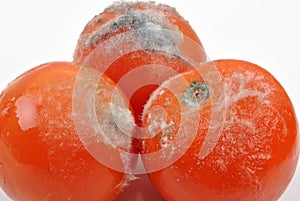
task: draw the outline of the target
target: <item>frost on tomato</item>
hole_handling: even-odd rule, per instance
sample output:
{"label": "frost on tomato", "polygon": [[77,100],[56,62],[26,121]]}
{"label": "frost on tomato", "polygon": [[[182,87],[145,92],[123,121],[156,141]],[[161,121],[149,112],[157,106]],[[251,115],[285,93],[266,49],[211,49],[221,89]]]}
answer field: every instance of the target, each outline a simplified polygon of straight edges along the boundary
{"label": "frost on tomato", "polygon": [[[0,185],[3,189],[12,199],[17,201],[26,200],[34,201],[49,200],[69,200],[76,201],[89,200],[93,201],[114,200],[129,182],[130,174],[115,170],[99,162],[89,153],[81,140],[74,121],[74,114],[72,107],[74,83],[80,68],[68,62],[54,62],[39,66],[25,73],[12,82],[2,93],[0,99]],[[123,134],[115,123],[110,110],[112,91],[120,100],[125,99],[111,81],[104,77],[97,85],[97,90],[94,94],[97,103],[95,109],[98,116],[98,122],[107,128],[104,132],[87,132],[82,134],[90,137],[90,141],[99,149],[113,150],[111,142],[118,137],[120,143],[115,145],[122,146],[122,150],[131,151],[131,138]],[[122,121],[128,129],[133,127],[133,118],[127,107],[123,107],[122,111],[126,111],[127,119]],[[115,161],[125,166],[130,163],[119,156]],[[85,80],[82,86],[87,87],[89,80]],[[82,123],[87,119],[82,118]],[[106,93],[100,95],[100,91]],[[80,96],[81,99],[87,98]]]}
{"label": "frost on tomato", "polygon": [[[299,151],[299,137],[297,122],[293,106],[286,92],[271,74],[258,66],[248,62],[233,60],[220,60],[199,65],[194,70],[173,78],[166,82],[154,92],[146,106],[143,115],[144,135],[152,138],[144,141],[143,154],[144,164],[148,170],[153,172],[149,174],[153,183],[166,200],[170,201],[193,200],[256,200],[262,201],[279,199],[287,187],[293,176],[297,163]],[[216,74],[221,80],[219,87],[212,86],[216,80],[212,80]],[[209,70],[212,65],[216,71]],[[215,97],[223,97],[222,101]],[[161,153],[157,155],[153,158],[154,153]],[[164,161],[170,161],[169,165]],[[204,98],[209,95],[208,99]]]}

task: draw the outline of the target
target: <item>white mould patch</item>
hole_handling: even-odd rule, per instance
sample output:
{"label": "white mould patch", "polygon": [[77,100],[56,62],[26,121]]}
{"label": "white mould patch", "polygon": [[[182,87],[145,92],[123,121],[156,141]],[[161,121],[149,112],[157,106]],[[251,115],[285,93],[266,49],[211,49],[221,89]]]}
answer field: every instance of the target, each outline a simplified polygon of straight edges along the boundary
{"label": "white mould patch", "polygon": [[[90,34],[81,36],[82,40],[81,43],[88,47],[96,45],[103,38],[108,36],[112,36],[120,29],[128,31],[135,31],[135,35],[134,38],[128,38],[127,41],[133,41],[136,49],[146,49],[148,50],[163,49],[170,52],[179,54],[179,45],[183,40],[183,36],[178,27],[173,25],[168,19],[166,12],[158,6],[156,4],[148,3],[117,2],[105,10],[107,12],[117,12],[119,16],[111,20]],[[139,4],[140,4],[146,9],[134,9],[133,6]],[[165,6],[163,7],[172,13],[176,12],[172,8]],[[116,41],[111,40],[111,45],[114,46]]]}
{"label": "white mould patch", "polygon": [[106,144],[111,146],[114,148],[122,148],[129,151],[131,147],[131,139],[135,126],[133,116],[129,110],[115,104],[111,102],[111,107],[102,108],[97,111],[98,123],[94,129],[99,131],[95,133],[100,137],[101,142],[102,141]]}
{"label": "white mould patch", "polygon": [[[226,100],[228,104],[229,105],[242,99],[247,98],[245,97],[257,96],[261,102],[265,101],[267,97],[271,95],[272,91],[273,90],[271,85],[265,82],[264,81],[264,77],[263,75],[248,71],[244,72],[246,73],[242,73],[234,72],[231,77],[230,75],[229,77],[224,79],[223,86],[226,96]],[[256,84],[259,88],[260,89],[252,89],[248,86],[246,86],[250,83]]]}
{"label": "white mould patch", "polygon": [[169,142],[169,140],[168,136],[164,136],[160,139],[161,147],[163,148],[167,147]]}
{"label": "white mould patch", "polygon": [[113,103],[111,103],[111,107],[114,121],[119,130],[123,132],[126,135],[131,137],[134,129],[135,127],[135,122],[132,114],[130,110],[124,107],[122,107]]}
{"label": "white mould patch", "polygon": [[154,117],[153,121],[152,119],[150,125],[148,127],[148,131],[151,135],[153,137],[157,135],[162,129],[165,126],[166,122],[165,124],[165,119],[163,118]]}
{"label": "white mould patch", "polygon": [[[162,137],[164,138],[164,142],[161,141],[161,146],[162,150],[161,155],[162,153],[161,157],[167,160],[171,160],[174,155],[176,150],[177,150],[176,146],[171,146],[171,145],[168,138],[166,137]],[[165,148],[170,148],[168,149]],[[163,144],[164,143],[166,144]],[[170,146],[172,147],[169,147]]]}
{"label": "white mould patch", "polygon": [[167,136],[171,134],[175,131],[176,127],[175,123],[171,120],[170,122],[163,127],[162,132],[163,136]]}
{"label": "white mould patch", "polygon": [[[127,2],[121,1],[115,1],[113,4],[105,9],[106,12],[118,13],[122,13],[127,12],[134,9],[133,7],[135,6],[139,6],[144,8],[145,9],[158,10],[162,9],[163,10],[167,10],[170,12],[175,13],[176,11],[176,9],[165,4],[156,4],[155,1],[146,1],[148,2],[140,1],[125,1]],[[161,9],[158,9],[159,8]]]}
{"label": "white mould patch", "polygon": [[120,155],[122,161],[124,165],[124,171],[123,169],[124,175],[124,176],[122,180],[120,182],[116,187],[116,189],[120,189],[122,190],[128,186],[129,186],[130,182],[135,180],[139,178],[134,175],[134,170],[135,162],[134,164],[135,158],[133,158],[137,156],[131,154],[127,152],[121,152]]}
{"label": "white mould patch", "polygon": [[[147,130],[150,135],[150,136],[147,137],[153,137],[157,135],[158,133],[162,131],[162,130],[166,125],[166,119],[165,112],[162,107],[158,106],[155,106],[151,108],[150,109],[147,116],[148,117],[146,120],[147,124],[150,124],[147,126]],[[144,121],[144,117],[142,117],[143,119]],[[148,109],[144,110],[147,111]]]}
{"label": "white mould patch", "polygon": [[[176,128],[176,127],[175,123],[171,120],[167,125],[166,123],[162,129],[162,135],[160,139],[160,146],[162,149],[162,156],[163,158],[167,158],[169,161],[173,156],[174,154],[177,149],[177,147],[173,145],[173,141],[174,137],[172,134],[173,134]],[[167,152],[165,148],[169,148],[167,150]]]}

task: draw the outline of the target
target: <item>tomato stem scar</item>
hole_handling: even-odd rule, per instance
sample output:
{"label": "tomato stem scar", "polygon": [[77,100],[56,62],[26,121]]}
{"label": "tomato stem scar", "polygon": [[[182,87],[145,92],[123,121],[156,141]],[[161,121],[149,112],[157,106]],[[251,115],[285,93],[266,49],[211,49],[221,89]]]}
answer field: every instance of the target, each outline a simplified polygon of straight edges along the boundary
{"label": "tomato stem scar", "polygon": [[180,98],[181,102],[189,106],[193,107],[197,107],[202,105],[208,98],[210,94],[209,89],[209,87],[205,82],[193,81],[190,85],[185,91],[185,92]]}

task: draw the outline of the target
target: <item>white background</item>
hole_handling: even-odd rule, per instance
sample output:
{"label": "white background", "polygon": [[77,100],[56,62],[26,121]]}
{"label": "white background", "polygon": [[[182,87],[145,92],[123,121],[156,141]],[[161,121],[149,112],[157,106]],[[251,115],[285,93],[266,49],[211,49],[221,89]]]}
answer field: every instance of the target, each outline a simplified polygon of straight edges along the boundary
{"label": "white background", "polygon": [[[229,58],[246,60],[257,64],[263,67],[273,74],[281,83],[286,90],[295,106],[296,113],[300,116],[300,54],[300,16],[298,0],[253,0],[249,1],[233,0],[186,1],[178,0],[161,0],[157,2],[168,4],[177,8],[178,12],[187,19],[198,34],[210,58],[214,59]],[[49,1],[29,0],[0,0],[0,91],[17,76],[27,70],[42,63],[53,61],[71,61],[73,52],[80,33],[87,22],[96,14],[100,12],[114,1],[90,0],[53,0]],[[279,201],[295,201],[300,199],[300,169],[299,164],[296,174],[288,189]],[[8,201],[5,196],[0,190],[0,201]]]}

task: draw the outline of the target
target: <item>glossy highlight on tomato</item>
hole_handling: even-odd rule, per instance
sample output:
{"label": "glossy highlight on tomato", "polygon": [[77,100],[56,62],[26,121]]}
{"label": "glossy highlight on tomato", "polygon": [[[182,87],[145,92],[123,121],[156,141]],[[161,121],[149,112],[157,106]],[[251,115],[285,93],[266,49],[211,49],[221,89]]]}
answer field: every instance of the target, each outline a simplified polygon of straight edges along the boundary
{"label": "glossy highlight on tomato", "polygon": [[[297,121],[293,106],[287,94],[281,85],[269,72],[258,66],[248,62],[236,60],[218,60],[198,65],[194,70],[186,72],[167,81],[154,92],[146,106],[143,115],[144,136],[154,136],[148,140],[144,141],[143,154],[144,164],[148,170],[157,170],[149,173],[151,181],[164,198],[168,201],[177,201],[188,200],[192,201],[205,200],[211,201],[224,200],[242,200],[275,201],[282,195],[294,175],[299,153],[299,134]],[[175,162],[166,167],[160,167],[162,162],[170,160],[176,156],[180,156]],[[210,85],[215,82],[212,75],[219,77],[221,81],[218,87]],[[161,151],[160,157],[154,158],[148,155]],[[185,143],[191,137],[192,144]],[[196,133],[192,132],[196,124]],[[183,120],[188,116],[190,120]]]}
{"label": "glossy highlight on tomato", "polygon": [[[0,186],[13,200],[18,201],[24,200],[37,201],[46,200],[51,201],[55,200],[90,201],[110,201],[115,200],[129,182],[127,173],[114,170],[96,160],[87,150],[80,138],[73,119],[74,115],[72,107],[74,84],[81,68],[69,62],[52,62],[44,64],[24,73],[11,83],[0,95]],[[106,115],[99,116],[99,122],[106,122],[106,126],[111,132],[103,133],[108,138],[119,132],[115,125],[111,126],[109,122],[113,122],[109,111],[104,111],[111,103],[111,93],[116,89],[114,83],[109,79],[105,77],[99,80],[98,90],[107,94],[95,94],[98,105],[96,109],[97,113]],[[109,149],[110,144],[98,142],[99,149],[104,148]],[[92,141],[95,137],[87,129],[86,134]],[[124,149],[129,151],[132,141],[128,141]],[[123,99],[120,93],[115,92],[119,99]],[[84,87],[88,86],[88,80],[84,80]]]}

